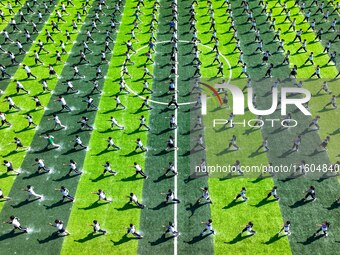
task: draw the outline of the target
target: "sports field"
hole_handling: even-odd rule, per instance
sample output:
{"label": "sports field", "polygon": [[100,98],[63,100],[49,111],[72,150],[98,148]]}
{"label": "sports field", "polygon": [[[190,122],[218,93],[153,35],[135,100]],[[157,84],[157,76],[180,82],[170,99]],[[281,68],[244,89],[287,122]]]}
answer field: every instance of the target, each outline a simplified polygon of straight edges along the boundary
{"label": "sports field", "polygon": [[[2,76],[0,80],[0,162],[0,254],[208,254],[297,254],[338,254],[340,225],[339,147],[340,141],[340,114],[336,104],[340,94],[339,81],[339,17],[340,1],[247,0],[27,0],[0,1],[0,64]],[[245,104],[231,90],[215,87],[222,84],[232,85],[242,90]],[[312,99],[298,107],[294,104],[309,93]],[[283,115],[285,104],[283,88],[288,90],[287,99],[292,101]],[[256,113],[254,109],[263,110],[274,108],[271,114]],[[272,105],[276,90],[279,102]],[[253,107],[247,104],[248,95],[252,99]],[[244,114],[232,114],[244,107]]]}

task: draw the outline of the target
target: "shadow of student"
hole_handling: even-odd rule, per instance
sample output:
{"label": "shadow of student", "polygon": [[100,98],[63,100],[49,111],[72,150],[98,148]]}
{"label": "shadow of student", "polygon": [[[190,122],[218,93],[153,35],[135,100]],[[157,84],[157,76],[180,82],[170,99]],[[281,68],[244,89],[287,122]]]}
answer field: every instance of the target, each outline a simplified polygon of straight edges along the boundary
{"label": "shadow of student", "polygon": [[57,234],[59,233],[55,232],[53,233],[44,239],[37,239],[38,243],[41,244],[47,243],[54,240],[58,239],[62,237],[63,237],[65,236],[61,236]]}
{"label": "shadow of student", "polygon": [[124,206],[120,208],[114,208],[118,211],[122,211],[138,208],[140,209],[140,207],[134,205],[129,202],[128,201],[125,205],[124,203]]}
{"label": "shadow of student", "polygon": [[105,234],[96,234],[92,232],[90,233],[86,236],[83,238],[77,240],[73,240],[75,241],[73,242],[84,243],[93,239],[104,235]]}
{"label": "shadow of student", "polygon": [[139,240],[139,238],[135,237],[129,237],[127,233],[125,234],[124,234],[120,240],[116,241],[111,240],[111,242],[114,243],[112,244],[116,246],[121,245],[132,240]]}
{"label": "shadow of student", "polygon": [[271,237],[268,241],[262,243],[268,245],[269,245],[277,241],[286,236],[287,235],[280,235],[276,233],[275,235]]}
{"label": "shadow of student", "polygon": [[272,199],[270,200],[266,198],[262,199],[258,204],[252,205],[253,206],[258,208],[262,206],[266,205],[273,202],[277,201],[277,199]]}
{"label": "shadow of student", "polygon": [[22,234],[24,234],[26,233],[22,231],[20,232],[16,232],[13,230],[0,236],[0,242],[11,238],[14,238]]}
{"label": "shadow of student", "polygon": [[68,200],[68,201],[63,202],[59,200],[59,201],[56,202],[50,205],[43,205],[46,209],[47,210],[55,208],[60,206],[65,205],[72,202],[73,201]]}
{"label": "shadow of student", "polygon": [[254,235],[248,234],[250,235],[242,235],[239,233],[234,239],[228,242],[224,242],[227,244],[235,244],[248,238]]}
{"label": "shadow of student", "polygon": [[149,242],[151,246],[155,246],[168,241],[174,238],[176,236],[171,235],[173,236],[168,236],[167,238],[165,234],[164,233],[161,237],[154,241],[151,241]]}
{"label": "shadow of student", "polygon": [[236,200],[232,200],[229,204],[223,207],[222,209],[229,209],[240,204],[244,203],[246,201],[238,200],[234,201]]}
{"label": "shadow of student", "polygon": [[28,200],[24,200],[21,202],[17,204],[13,205],[10,206],[13,208],[19,208],[23,206],[27,205],[35,201],[39,200],[39,198],[35,198],[35,199]]}
{"label": "shadow of student", "polygon": [[315,237],[314,233],[313,235],[308,237],[305,241],[298,241],[297,243],[303,244],[304,245],[308,245],[325,236],[323,235],[325,234],[317,235]]}
{"label": "shadow of student", "polygon": [[311,200],[304,200],[303,198],[297,201],[292,205],[291,205],[288,207],[295,209],[293,208],[297,208],[299,207],[307,204],[311,202],[313,200],[309,199]]}
{"label": "shadow of student", "polygon": [[188,217],[191,218],[193,216],[197,209],[198,209],[203,206],[207,204],[210,204],[210,202],[200,203],[197,201],[196,200],[195,204],[191,203],[186,204],[186,211],[190,211],[191,213],[192,214]]}
{"label": "shadow of student", "polygon": [[163,201],[156,206],[152,208],[149,209],[154,210],[159,210],[168,206],[172,204],[175,204],[173,203],[168,203],[165,201]]}
{"label": "shadow of student", "polygon": [[339,206],[340,208],[340,203],[336,201],[334,201],[328,208],[327,206],[327,210],[333,210],[338,208]]}
{"label": "shadow of student", "polygon": [[211,232],[205,235],[198,235],[194,237],[189,241],[184,241],[184,243],[190,244],[194,244],[198,242],[203,240],[209,236],[213,234]]}
{"label": "shadow of student", "polygon": [[88,206],[86,207],[82,207],[77,209],[84,210],[90,210],[96,208],[97,208],[104,205],[108,204],[110,203],[105,202],[101,202],[101,204],[98,200]]}

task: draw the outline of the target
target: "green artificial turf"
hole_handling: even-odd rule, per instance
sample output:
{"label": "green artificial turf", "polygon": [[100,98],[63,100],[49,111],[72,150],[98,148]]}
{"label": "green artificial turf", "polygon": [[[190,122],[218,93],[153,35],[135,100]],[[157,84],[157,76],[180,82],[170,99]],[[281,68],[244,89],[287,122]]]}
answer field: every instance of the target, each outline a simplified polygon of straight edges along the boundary
{"label": "green artificial turf", "polygon": [[[95,251],[107,254],[113,253],[126,254],[136,254],[138,242],[133,236],[126,236],[126,229],[131,222],[136,225],[138,231],[144,231],[140,226],[140,210],[129,204],[127,196],[132,192],[141,200],[149,206],[150,201],[141,196],[144,179],[134,175],[134,169],[131,167],[135,161],[141,165],[147,174],[152,174],[144,165],[145,153],[134,152],[136,138],[141,138],[143,145],[147,144],[147,133],[144,129],[138,130],[140,116],[144,115],[149,122],[149,112],[138,110],[142,101],[132,94],[126,96],[124,91],[119,95],[119,85],[121,65],[124,61],[126,49],[125,42],[131,38],[130,31],[132,27],[133,15],[137,2],[128,0],[125,4],[123,14],[113,50],[112,60],[104,84],[103,91],[99,105],[99,112],[96,117],[95,122],[96,129],[92,134],[89,145],[90,151],[85,157],[84,168],[88,173],[81,178],[76,195],[77,202],[72,210],[68,227],[73,235],[66,239],[61,254],[75,253],[81,251],[85,254],[91,254]],[[135,65],[128,64],[129,72],[133,75],[132,79],[125,77],[128,86],[137,92],[141,90],[143,85],[140,78],[143,74],[141,66],[145,60],[146,48],[133,55],[131,60],[135,62]],[[149,37],[147,25],[150,19],[152,3],[151,2],[140,8],[143,13],[140,17],[142,21],[141,32],[136,33],[137,38],[140,42],[133,41],[133,46],[136,50],[144,46]],[[113,200],[113,204],[90,208],[91,204],[95,201],[96,197],[88,196],[89,192],[99,188],[103,189]],[[108,232],[107,236],[96,238],[90,234],[91,228],[79,228],[80,225],[85,226],[90,223],[96,218]],[[114,177],[108,173],[102,177],[103,166],[106,161],[110,162],[114,170],[119,174]],[[107,144],[106,141],[109,136],[112,136],[116,144],[121,147],[120,151],[105,150]],[[114,116],[118,120],[119,124],[124,126],[125,130],[110,129],[110,116]],[[114,97],[117,93],[120,97],[122,102],[127,108],[126,110],[114,110],[115,104]],[[82,210],[85,206],[89,210]],[[152,69],[150,64],[149,69]]]}
{"label": "green artificial turf", "polygon": [[[20,4],[15,5],[15,1],[13,0],[9,0],[11,1],[2,1],[2,3],[3,5],[0,4],[0,11],[1,9],[4,13],[4,15],[5,21],[1,22],[0,23],[0,31],[3,31],[8,25],[8,23],[6,23],[12,19],[12,18],[17,19],[15,18],[19,17],[19,12],[22,7]],[[14,13],[9,13],[7,3],[9,3],[12,5]],[[26,4],[26,0],[22,1],[23,6],[24,5]],[[23,8],[23,10],[25,9],[27,8]]]}

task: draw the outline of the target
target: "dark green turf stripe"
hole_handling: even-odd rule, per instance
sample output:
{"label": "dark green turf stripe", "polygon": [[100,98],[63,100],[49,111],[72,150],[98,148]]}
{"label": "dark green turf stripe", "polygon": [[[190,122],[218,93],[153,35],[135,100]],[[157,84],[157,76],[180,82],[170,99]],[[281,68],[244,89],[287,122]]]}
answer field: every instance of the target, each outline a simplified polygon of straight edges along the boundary
{"label": "dark green turf stripe", "polygon": [[[22,42],[24,50],[27,51],[32,47],[33,43],[39,34],[42,30],[45,26],[45,22],[49,19],[50,13],[44,14],[46,13],[42,12],[43,16],[42,22],[38,24],[38,18],[36,12],[41,8],[37,4],[32,8],[35,13],[27,15],[26,11],[26,7],[22,7],[16,14],[13,18],[17,21],[17,25],[22,32],[12,32],[12,28],[10,24],[9,24],[3,29],[9,32],[9,36],[14,42],[19,39]],[[17,70],[21,66],[17,65],[12,65],[10,60],[4,52],[0,52],[1,60],[2,65],[6,66],[6,71],[11,75],[15,74]],[[20,64],[25,57],[25,54],[17,55],[18,49],[15,43],[8,42],[4,45],[4,36],[0,43],[1,43],[3,49],[8,52],[9,51],[13,52],[16,56],[17,60]],[[12,80],[5,78],[6,79],[0,78],[0,89],[4,91]],[[26,42],[26,40],[23,31],[25,27],[31,34],[31,38],[33,42]],[[29,23],[28,25],[24,22],[20,22],[20,17],[19,13],[21,9],[24,13],[26,18]],[[30,24],[31,20],[37,25],[37,29],[39,33],[32,33],[32,25]],[[58,4],[59,0],[57,0],[50,10],[53,14],[54,7]]]}
{"label": "dark green turf stripe", "polygon": [[[67,203],[62,205],[56,203],[60,198],[60,194],[53,190],[63,185],[69,188],[71,194],[74,194],[79,178],[78,176],[65,177],[68,167],[62,165],[72,158],[77,162],[80,170],[86,153],[84,150],[80,151],[76,151],[72,150],[74,135],[79,134],[85,144],[87,144],[91,133],[86,131],[80,132],[77,122],[81,116],[85,115],[90,118],[90,122],[93,123],[96,112],[92,111],[87,112],[84,110],[86,105],[82,101],[91,89],[85,81],[88,81],[94,77],[96,70],[92,65],[101,59],[97,55],[103,47],[102,44],[89,44],[94,50],[93,56],[97,56],[92,61],[91,65],[80,65],[80,72],[87,75],[84,80],[74,80],[75,87],[81,90],[74,101],[75,95],[65,95],[64,97],[75,110],[70,113],[60,113],[60,118],[69,128],[65,131],[53,132],[57,142],[61,143],[62,147],[60,150],[46,150],[42,149],[46,142],[36,134],[32,144],[33,151],[26,156],[22,167],[26,171],[23,175],[16,179],[10,194],[13,200],[5,205],[1,215],[4,218],[13,213],[21,218],[23,224],[33,228],[33,232],[28,235],[17,236],[6,243],[7,253],[19,252],[24,251],[25,254],[48,253],[52,251],[55,255],[59,253],[63,239],[57,238],[53,235],[54,229],[47,226],[47,222],[51,222],[56,218],[60,218],[64,220],[66,226],[71,207],[71,204]],[[68,62],[68,67],[70,67],[79,61],[78,53],[82,46],[79,42],[85,39],[84,33],[91,24],[90,22],[98,6],[93,5],[85,21],[86,26],[83,26],[81,32],[77,38],[78,42],[74,47]],[[20,189],[29,184],[36,186],[36,192],[44,195],[45,199],[41,202],[36,201],[28,204],[21,202],[25,199],[25,195]],[[34,175],[35,167],[30,166],[36,157],[44,159],[47,165],[54,169],[51,174]],[[53,112],[60,109],[52,100],[48,106],[52,110],[47,111],[40,126],[42,132],[50,129],[51,125],[47,120]],[[66,90],[60,79],[55,90],[57,94],[61,94]],[[98,24],[99,29],[104,30],[107,23],[110,19],[109,15],[101,16],[104,25]],[[71,68],[65,68],[62,74],[63,77],[72,77],[73,73]],[[104,41],[105,33],[93,34],[98,42]],[[21,243],[20,247],[12,245],[14,240]],[[108,15],[114,9],[111,5],[111,9],[104,10]],[[102,65],[104,75],[107,71],[107,66]],[[99,95],[94,96],[95,102],[99,100]]]}
{"label": "dark green turf stripe", "polygon": [[[208,186],[208,177],[192,178],[192,167],[198,164],[202,158],[206,158],[205,151],[193,153],[192,149],[196,144],[199,134],[204,134],[201,132],[193,132],[191,131],[196,121],[197,115],[201,114],[201,109],[193,107],[195,105],[186,105],[179,110],[178,115],[178,122],[179,126],[178,135],[178,144],[179,150],[178,165],[179,169],[178,186],[178,191],[179,197],[183,197],[183,205],[178,207],[178,224],[181,229],[182,235],[178,244],[178,250],[179,254],[212,254],[214,251],[214,237],[211,235],[200,237],[198,236],[205,227],[200,222],[206,222],[211,216],[209,202],[207,205],[203,199],[199,205],[195,201],[202,195],[199,189]],[[179,98],[179,103],[187,103],[191,101],[195,101],[197,95],[188,96],[190,94],[192,79],[195,69],[192,64],[192,60],[194,56],[192,52],[192,44],[180,43],[178,59],[179,63],[178,72],[179,76],[178,80]],[[193,34],[188,31],[190,27],[189,22],[190,15],[189,14],[191,1],[178,1],[179,19],[178,30],[179,36],[179,40],[187,41],[191,41]]]}
{"label": "dark green turf stripe", "polygon": [[[148,142],[147,146],[150,151],[146,153],[145,166],[145,170],[150,174],[150,178],[146,180],[143,186],[143,201],[147,201],[147,209],[142,210],[141,214],[140,227],[144,232],[145,239],[139,241],[138,254],[173,254],[174,246],[173,239],[162,239],[161,237],[164,232],[162,225],[166,225],[170,221],[174,221],[174,210],[173,205],[163,206],[164,196],[159,193],[166,192],[169,188],[173,189],[174,181],[173,177],[169,178],[161,178],[165,171],[169,161],[174,161],[173,152],[163,152],[169,135],[173,135],[173,131],[168,130],[169,124],[169,118],[173,111],[164,111],[165,105],[153,104],[154,109],[149,113],[149,120],[161,120],[159,121],[150,121],[149,123],[151,130],[148,134]],[[169,69],[167,66],[169,61],[169,57],[168,53],[171,48],[170,44],[166,43],[156,45],[156,54],[154,60],[156,64],[153,73],[154,77],[152,89],[158,91],[150,97],[154,101],[167,102],[168,96],[166,96],[168,81]],[[171,38],[168,32],[168,23],[171,16],[170,0],[161,0],[158,19],[159,23],[156,37],[158,42],[167,41]]]}
{"label": "dark green turf stripe", "polygon": [[[336,219],[339,213],[326,209],[333,202],[339,187],[335,179],[329,179],[319,182],[313,179],[317,176],[303,177],[288,181],[274,179],[279,188],[279,194],[281,198],[280,204],[282,213],[285,220],[290,220],[296,224],[293,228],[293,233],[290,239],[293,253],[300,254],[307,254],[315,252],[332,253],[334,248],[330,243],[334,241],[334,235],[327,239],[314,242],[301,244],[307,240],[315,230],[315,224],[326,219],[330,220],[333,224],[333,232],[338,231],[338,225]],[[295,164],[304,159],[308,163],[330,163],[326,153],[315,153],[315,147],[320,143],[320,139],[316,132],[309,132],[304,135],[304,142],[299,153],[288,153],[287,151],[291,146],[293,140],[296,135],[302,132],[309,123],[310,119],[298,113],[293,112],[293,117],[299,121],[299,125],[292,130],[282,130],[276,126],[275,129],[267,128],[263,128],[263,135],[268,137],[272,149],[267,153],[270,160],[274,165],[284,164],[283,165]],[[254,67],[249,69],[250,76],[260,78],[264,74],[265,70],[257,65],[262,57],[251,54],[256,47],[253,43],[253,35],[249,32],[249,25],[244,23],[245,18],[241,17],[243,8],[238,8],[238,2],[232,1],[237,26],[239,29],[241,39],[247,46],[244,50],[247,56],[246,61]],[[303,196],[302,192],[310,185],[315,185],[317,189],[319,199],[317,202],[304,205],[296,204]],[[268,31],[269,24],[263,22],[265,17],[259,15],[261,8],[257,7],[257,1],[250,4],[253,10],[261,31]],[[275,51],[278,45],[275,43],[267,44],[271,39],[273,35],[269,33],[265,33],[261,35],[265,45],[264,50]],[[289,73],[288,67],[277,67],[273,73],[274,77],[279,77],[286,78]],[[257,86],[257,95],[263,95],[268,91],[270,84],[263,79],[261,86]],[[274,55],[270,61],[276,65],[282,61],[282,55]],[[259,107],[264,107],[268,106],[268,100],[258,100]],[[278,112],[269,117],[279,118]]]}

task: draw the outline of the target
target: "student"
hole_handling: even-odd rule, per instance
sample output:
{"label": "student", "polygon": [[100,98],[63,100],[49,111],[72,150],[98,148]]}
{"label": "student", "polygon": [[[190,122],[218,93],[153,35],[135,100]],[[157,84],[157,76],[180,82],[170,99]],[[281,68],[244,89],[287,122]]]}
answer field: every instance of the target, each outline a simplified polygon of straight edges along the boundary
{"label": "student", "polygon": [[140,109],[143,109],[145,107],[149,110],[153,109],[149,104],[149,96],[146,96],[143,101],[142,105],[141,105]]}
{"label": "student", "polygon": [[146,120],[143,114],[139,119],[140,123],[139,128],[138,126],[138,130],[143,127],[147,128],[148,132],[149,131],[152,129],[150,127],[146,125]]}
{"label": "student", "polygon": [[73,139],[74,144],[73,148],[76,149],[77,149],[78,145],[79,146],[84,149],[87,149],[87,146],[84,146],[82,141],[80,137],[78,136],[80,135],[76,135],[74,141]]}
{"label": "student", "polygon": [[38,167],[36,171],[36,175],[37,174],[42,170],[47,173],[50,171],[45,165],[44,160],[42,159],[35,158],[35,163],[31,166],[37,165]]}
{"label": "student", "polygon": [[103,234],[104,235],[108,234],[107,233],[107,231],[102,229],[101,229],[100,225],[97,220],[93,220],[93,224],[88,225],[92,227],[93,227],[93,233],[95,233],[99,232]]}
{"label": "student", "polygon": [[70,195],[69,194],[69,190],[63,186],[62,185],[60,189],[55,189],[56,191],[60,191],[62,195],[62,197],[60,201],[61,203],[64,202],[65,198],[72,202],[74,202],[74,197]]}
{"label": "student", "polygon": [[27,147],[23,146],[23,145],[20,139],[16,137],[14,137],[14,142],[12,143],[16,144],[16,148],[15,151],[18,151],[19,148],[27,149]]}
{"label": "student", "polygon": [[176,118],[174,114],[172,114],[170,118],[170,122],[169,125],[170,129],[176,129],[177,127]]}
{"label": "student", "polygon": [[152,94],[155,92],[153,90],[149,88],[149,84],[147,80],[145,78],[143,84],[143,90],[142,88],[141,94],[143,94],[145,90],[146,91],[147,91],[151,93]]}
{"label": "student", "polygon": [[291,235],[290,229],[291,223],[290,221],[286,221],[281,229],[278,233],[279,234],[283,233],[281,232],[284,231],[285,235],[289,236],[290,235]]}
{"label": "student", "polygon": [[233,146],[236,150],[239,150],[240,149],[238,145],[236,143],[237,139],[236,135],[233,135],[227,148],[227,150]]}
{"label": "student", "polygon": [[65,97],[59,96],[58,97],[56,100],[53,100],[61,103],[61,107],[62,107],[60,111],[60,112],[64,110],[65,108],[67,111],[71,111],[70,107],[68,106],[66,100],[63,98]]}
{"label": "student", "polygon": [[322,149],[322,150],[326,151],[327,149],[327,145],[329,144],[330,140],[330,136],[327,136],[320,145]]}
{"label": "student", "polygon": [[44,196],[35,193],[34,188],[33,186],[29,185],[27,185],[25,189],[22,190],[25,191],[28,193],[28,199],[27,197],[26,201],[29,201],[32,196],[38,199],[40,199]]}
{"label": "student", "polygon": [[101,165],[104,167],[104,171],[103,171],[102,175],[105,175],[106,172],[108,172],[115,176],[116,174],[117,176],[117,172],[112,170],[111,168],[111,164],[107,161],[104,165]]}
{"label": "student", "polygon": [[320,127],[318,123],[321,117],[318,115],[311,121],[310,125],[309,123],[309,128],[312,128],[310,127],[315,126],[318,131]]}
{"label": "student", "polygon": [[308,190],[305,192],[306,194],[304,198],[303,197],[303,201],[306,201],[308,197],[311,197],[313,202],[314,201],[316,200],[316,195],[315,188],[314,186],[310,186]]}
{"label": "student", "polygon": [[51,148],[59,148],[60,146],[60,145],[55,143],[54,138],[54,136],[53,136],[48,133],[47,132],[46,136],[42,137],[46,140],[47,140],[47,144],[45,148],[46,149],[50,148],[48,147],[51,146],[53,147]]}
{"label": "student", "polygon": [[87,96],[86,100],[83,101],[87,103],[87,105],[86,109],[89,110],[90,108],[90,107],[94,109],[94,110],[98,110],[98,108],[95,104],[94,106],[94,102],[93,104],[94,100],[91,96]]}
{"label": "student", "polygon": [[169,190],[165,193],[161,193],[162,195],[166,195],[166,199],[165,201],[166,203],[173,202],[180,203],[180,200],[176,198],[175,199],[175,195],[174,193],[171,189],[167,189]]}
{"label": "student", "polygon": [[18,95],[21,89],[23,91],[27,94],[31,93],[30,92],[24,88],[24,87],[21,82],[20,82],[16,80],[13,81],[16,83],[16,91]]}
{"label": "student", "polygon": [[32,73],[30,69],[27,65],[23,64],[23,68],[25,71],[27,75],[27,79],[29,79],[31,76],[35,79],[37,79],[37,76],[36,76]]}
{"label": "student", "polygon": [[143,152],[144,152],[148,151],[148,149],[144,147],[142,142],[140,138],[137,138],[136,142],[136,146],[134,151],[136,152],[138,148],[139,149]]}
{"label": "student", "polygon": [[[66,127],[67,126],[63,125],[62,124],[58,116],[58,114],[57,116],[54,112],[52,116],[53,116],[52,120],[53,119],[55,124],[54,125],[54,126],[53,130],[56,130],[58,126],[63,129],[66,129]],[[50,120],[52,119],[47,119]]]}
{"label": "student", "polygon": [[328,237],[328,230],[330,225],[331,224],[327,221],[326,221],[321,224],[316,225],[320,227],[313,235],[314,237],[318,235],[317,234],[320,232],[323,232],[323,236],[326,237]]}
{"label": "student", "polygon": [[215,234],[215,231],[213,230],[212,223],[213,222],[212,219],[210,219],[206,222],[201,222],[201,225],[202,223],[205,227],[201,233],[200,232],[200,236],[204,236],[202,235],[207,231],[208,231],[213,234]]}
{"label": "student", "polygon": [[33,99],[32,99],[35,103],[35,109],[36,111],[39,107],[44,108],[44,107],[41,103],[39,98],[37,97],[39,96],[33,96]]}
{"label": "student", "polygon": [[11,231],[19,230],[25,233],[28,233],[28,229],[24,227],[22,227],[20,222],[19,218],[16,217],[12,215],[7,222],[3,222],[4,224],[8,223],[6,224],[11,224],[13,226],[13,230]]}
{"label": "student", "polygon": [[235,201],[239,199],[238,198],[242,197],[243,201],[247,201],[248,199],[246,196],[246,188],[244,187],[243,186],[241,190],[233,200]]}
{"label": "student", "polygon": [[126,108],[121,102],[121,101],[118,95],[117,94],[115,98],[116,104],[115,111],[120,105],[124,111]]}
{"label": "student", "polygon": [[121,150],[119,149],[121,148],[116,145],[115,144],[112,137],[108,137],[107,142],[108,143],[107,146],[106,150],[107,150],[111,147],[115,149],[116,150]]}
{"label": "student", "polygon": [[107,121],[111,122],[111,129],[115,127],[116,125],[119,129],[123,130],[125,127],[118,124],[118,121],[112,116],[111,115],[110,120]]}
{"label": "student", "polygon": [[11,198],[9,197],[4,197],[2,189],[0,187],[0,202],[3,198],[5,201],[11,200]]}
{"label": "student", "polygon": [[280,198],[277,194],[277,186],[274,186],[270,191],[267,196],[266,198],[268,199],[269,198],[272,196],[278,201],[280,200]]}
{"label": "student", "polygon": [[166,226],[163,225],[164,228],[166,228],[166,230],[164,234],[163,235],[164,238],[168,233],[172,234],[173,237],[177,237],[179,234],[179,232],[175,230],[175,224],[171,222],[168,222],[170,223]]}
{"label": "student", "polygon": [[174,105],[176,108],[177,110],[179,107],[179,106],[177,102],[177,99],[175,95],[173,95],[167,106],[168,108],[172,105]]}
{"label": "student", "polygon": [[1,126],[0,127],[1,127],[6,124],[6,125],[10,127],[13,125],[11,123],[7,121],[6,116],[6,114],[2,112],[0,112]]}
{"label": "student", "polygon": [[196,122],[194,127],[192,128],[194,129],[198,128],[196,127],[203,128],[202,122],[202,118],[199,114],[196,119]]}
{"label": "student", "polygon": [[260,149],[265,148],[265,151],[269,151],[268,140],[268,139],[266,136],[263,140],[262,144],[257,148],[256,152],[258,152]]}
{"label": "student", "polygon": [[211,199],[210,198],[208,187],[203,187],[205,188],[200,188],[201,192],[202,190],[202,195],[196,202],[196,203],[200,203],[201,199],[205,199],[206,200],[210,203],[212,204],[213,203]]}
{"label": "student", "polygon": [[292,148],[293,151],[297,151],[298,153],[299,149],[299,148],[301,144],[302,140],[302,136],[300,135],[298,135],[294,140]]}
{"label": "student", "polygon": [[169,162],[167,169],[165,173],[165,175],[166,177],[168,173],[171,172],[175,175],[178,175],[178,173],[173,163],[171,162]]}
{"label": "student", "polygon": [[251,221],[249,222],[248,223],[241,232],[240,235],[242,236],[243,233],[247,231],[249,233],[252,235],[256,234],[256,232],[257,231],[253,230],[253,224]]}
{"label": "student", "polygon": [[135,175],[136,175],[140,174],[144,179],[148,179],[148,177],[143,171],[142,167],[136,162],[135,161],[133,166],[130,166],[130,167],[135,169]]}
{"label": "student", "polygon": [[68,171],[67,176],[69,176],[73,171],[79,175],[83,174],[82,173],[82,171],[78,170],[77,165],[77,163],[73,160],[71,159],[68,164],[62,164],[64,165],[68,165],[69,167],[69,173]]}
{"label": "student", "polygon": [[233,172],[237,171],[239,175],[244,175],[243,171],[241,169],[241,162],[238,160],[236,160],[232,167]]}
{"label": "student", "polygon": [[8,109],[9,111],[13,108],[19,111],[21,110],[14,102],[12,98],[10,96],[6,96],[5,99],[5,101],[3,101],[8,103]]}
{"label": "student", "polygon": [[12,163],[10,161],[4,160],[2,165],[6,167],[6,172],[7,174],[11,172],[13,172],[17,174],[15,175],[19,175],[21,173],[19,172],[14,170]]}
{"label": "student", "polygon": [[56,219],[53,224],[51,223],[48,224],[51,226],[56,227],[57,231],[56,234],[59,236],[66,236],[71,234],[64,228],[64,224],[62,220]]}
{"label": "student", "polygon": [[136,237],[140,239],[144,238],[143,237],[143,236],[136,232],[136,228],[134,224],[133,226],[132,222],[129,227],[127,229],[127,234],[131,234]]}
{"label": "student", "polygon": [[336,99],[336,95],[332,95],[330,102],[325,105],[324,108],[326,108],[330,105],[332,105],[332,106],[335,110],[337,108]]}
{"label": "student", "polygon": [[138,200],[137,196],[133,193],[130,193],[130,195],[126,197],[129,198],[129,202],[132,203],[133,203],[138,207],[142,209],[146,208],[145,207],[145,205],[141,204]]}
{"label": "student", "polygon": [[98,191],[97,192],[93,192],[90,194],[94,194],[98,195],[98,199],[97,202],[101,200],[103,200],[108,203],[112,203],[112,199],[108,199],[106,196],[106,194],[102,189],[98,189]]}
{"label": "student", "polygon": [[81,120],[76,123],[80,123],[80,128],[82,131],[85,127],[86,128],[89,130],[93,130],[93,127],[88,124],[89,120],[90,119],[85,116],[83,116],[79,119]]}
{"label": "student", "polygon": [[167,142],[167,146],[165,150],[167,151],[172,150],[176,150],[179,148],[175,146],[175,142],[173,137],[171,136],[169,136],[169,138]]}
{"label": "student", "polygon": [[36,125],[33,121],[33,119],[32,114],[31,116],[28,112],[25,117],[27,119],[28,123],[28,124],[27,128],[31,128],[29,127],[33,126],[33,128],[37,127],[37,123]]}

